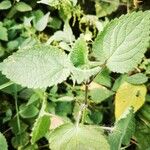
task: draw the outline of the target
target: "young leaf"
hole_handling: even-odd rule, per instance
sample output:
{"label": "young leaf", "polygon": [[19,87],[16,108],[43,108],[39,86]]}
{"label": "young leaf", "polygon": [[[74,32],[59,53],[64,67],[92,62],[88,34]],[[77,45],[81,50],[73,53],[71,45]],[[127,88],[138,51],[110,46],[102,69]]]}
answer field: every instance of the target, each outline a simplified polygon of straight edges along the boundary
{"label": "young leaf", "polygon": [[16,83],[23,85],[21,86],[26,86],[30,88],[44,88],[60,83],[65,80],[69,76],[70,72],[68,68],[69,64],[70,66],[69,60],[66,54],[62,51],[61,50],[51,46],[39,45],[40,46],[36,46],[26,49],[22,49],[15,53],[11,56],[4,60],[5,61],[1,64],[2,66],[2,73],[8,77],[10,79]]}
{"label": "young leaf", "polygon": [[111,87],[111,78],[109,74],[110,74],[110,70],[109,72],[107,68],[106,68],[100,72],[96,77],[96,78],[93,80],[99,84],[103,85],[107,87]]}
{"label": "young leaf", "polygon": [[8,37],[7,28],[3,27],[0,23],[0,40],[7,41],[8,41]]}
{"label": "young leaf", "polygon": [[48,13],[43,16],[43,17],[39,19],[35,25],[35,27],[38,31],[42,31],[46,28],[48,21],[50,13],[48,11]]}
{"label": "young leaf", "polygon": [[23,2],[17,2],[15,7],[17,8],[15,9],[21,12],[31,11],[32,9],[33,8],[29,5]]}
{"label": "young leaf", "polygon": [[53,150],[77,150],[81,149],[86,150],[109,150],[110,148],[108,143],[104,136],[102,134],[100,130],[99,132],[99,129],[95,127],[82,125],[76,126],[72,124],[65,124],[55,129],[50,135],[49,141],[50,147]]}
{"label": "young leaf", "polygon": [[48,5],[52,7],[56,7],[59,3],[59,0],[41,0],[37,2],[40,3]]}
{"label": "young leaf", "polygon": [[119,88],[117,91],[115,99],[115,116],[117,120],[119,119],[121,115],[125,112],[125,110],[131,106],[134,108],[134,112],[138,110],[144,103],[145,102],[146,90],[147,92],[145,85],[133,85],[126,82],[124,82]]}
{"label": "young leaf", "polygon": [[149,44],[150,24],[150,11],[147,11],[143,12],[134,12],[130,14],[124,15],[119,18],[112,21],[111,21],[97,37],[93,45],[93,50],[95,57],[103,64],[105,62],[107,66],[111,71],[116,72],[122,73],[130,71],[137,66],[137,65],[141,60],[141,59],[144,55],[145,51],[146,51]]}
{"label": "young leaf", "polygon": [[108,98],[114,94],[113,92],[104,87],[99,87],[101,88],[97,88],[90,90],[89,94],[91,97],[92,101],[96,103],[100,103]]}
{"label": "young leaf", "polygon": [[73,64],[75,67],[79,67],[83,65],[86,65],[88,61],[88,50],[87,45],[84,39],[82,37],[80,38],[76,41],[74,46],[70,54],[70,59]]}
{"label": "young leaf", "polygon": [[1,2],[0,5],[0,10],[5,10],[10,8],[11,6],[11,2],[9,0],[5,0]]}
{"label": "young leaf", "polygon": [[25,106],[26,105],[22,105],[21,104],[19,113],[22,118],[30,118],[35,117],[38,113],[39,112],[38,108],[33,105]]}
{"label": "young leaf", "polygon": [[118,8],[119,4],[119,0],[107,1],[102,1],[96,0],[95,5],[96,12],[96,16],[100,17],[107,16],[107,15],[112,13],[113,12]]}
{"label": "young leaf", "polygon": [[54,41],[62,41],[67,43],[71,43],[75,40],[75,36],[74,36],[71,28],[69,24],[69,22],[70,21],[66,20],[64,26],[63,31],[56,31],[53,36],[52,36],[48,39],[47,44],[49,44]]}
{"label": "young leaf", "polygon": [[3,134],[1,132],[0,134],[0,149],[4,150],[8,150],[8,147],[7,142]]}
{"label": "young leaf", "polygon": [[70,70],[72,74],[72,78],[75,83],[76,80],[78,84],[83,83],[81,82],[85,81],[89,80],[90,77],[98,73],[101,69],[102,68],[98,67],[92,68],[90,65],[88,58],[88,50],[87,45],[83,38],[81,36],[75,43],[75,44],[71,52],[70,53],[69,58],[70,56],[70,60],[72,64],[70,67]]}
{"label": "young leaf", "polygon": [[115,124],[115,126],[113,130],[110,134],[108,138],[111,149],[112,150],[120,150],[121,148],[121,144],[123,144],[128,145],[133,134],[134,134],[135,128],[134,116],[133,111],[130,106],[130,108],[127,109],[121,117],[120,120],[118,120]]}
{"label": "young leaf", "polygon": [[129,83],[134,84],[142,84],[148,81],[148,78],[145,74],[141,73],[137,73],[137,74],[127,77],[126,81]]}
{"label": "young leaf", "polygon": [[101,69],[100,67],[97,67],[89,69],[83,69],[77,68],[73,66],[69,68],[71,69],[70,70],[72,74],[72,78],[75,83],[75,81],[79,84],[80,84],[84,81],[85,81],[89,80],[90,77],[97,74]]}

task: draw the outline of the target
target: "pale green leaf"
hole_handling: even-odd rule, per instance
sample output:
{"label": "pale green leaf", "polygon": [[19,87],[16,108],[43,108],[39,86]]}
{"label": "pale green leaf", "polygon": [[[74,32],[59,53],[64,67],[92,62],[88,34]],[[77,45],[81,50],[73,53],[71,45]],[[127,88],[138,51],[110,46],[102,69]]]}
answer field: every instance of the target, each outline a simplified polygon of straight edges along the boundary
{"label": "pale green leaf", "polygon": [[37,2],[40,3],[45,4],[50,6],[55,7],[59,4],[59,0],[41,0]]}
{"label": "pale green leaf", "polygon": [[48,131],[50,127],[50,116],[46,115],[42,115],[44,116],[39,116],[36,120],[33,127],[31,135],[31,143],[33,144],[37,141],[44,136],[45,136],[45,135]]}
{"label": "pale green leaf", "polygon": [[106,65],[111,71],[116,72],[122,73],[130,71],[135,68],[140,61],[146,51],[149,44],[150,24],[150,12],[148,11],[142,12],[138,11],[140,12],[134,12],[130,14],[124,15],[119,18],[114,20],[107,24],[107,25],[104,29],[97,37],[93,45],[93,51],[96,58],[103,64],[105,63]]}
{"label": "pale green leaf", "polygon": [[122,74],[124,75],[120,75],[115,81],[112,88],[112,91],[117,91],[121,84],[125,81],[126,81],[127,75],[125,74],[126,75]]}
{"label": "pale green leaf", "polygon": [[121,149],[121,145],[123,144],[128,145],[133,134],[134,134],[135,128],[135,124],[134,119],[133,110],[131,107],[127,109],[121,117],[120,120],[119,120],[116,122],[113,130],[112,133],[110,133],[109,137],[108,137],[111,149],[112,150],[119,150]]}
{"label": "pale green leaf", "polygon": [[0,25],[0,40],[7,41],[8,40],[8,36],[7,29],[4,27]]}
{"label": "pale green leaf", "polygon": [[88,61],[88,50],[87,45],[84,39],[85,38],[80,37],[82,38],[80,38],[76,41],[72,50],[70,53],[70,59],[73,64],[75,67],[79,67],[83,65],[86,65]]}
{"label": "pale green leaf", "polygon": [[5,61],[1,64],[2,66],[2,73],[8,77],[10,79],[16,83],[23,85],[21,86],[26,86],[30,88],[45,88],[49,86],[55,85],[64,81],[69,76],[70,72],[68,68],[69,64],[70,66],[69,60],[66,54],[62,51],[61,50],[51,46],[39,45],[40,46],[36,46],[26,49],[22,49],[15,53],[11,56],[4,60]]}
{"label": "pale green leaf", "polygon": [[0,133],[0,149],[4,150],[8,150],[8,147],[6,139],[2,133]]}
{"label": "pale green leaf", "polygon": [[54,41],[62,41],[68,43],[72,43],[75,39],[75,35],[74,37],[73,32],[69,24],[68,20],[66,21],[65,22],[64,26],[63,31],[59,31],[55,32],[53,36],[52,36],[48,39],[47,44],[49,44],[53,42]]}
{"label": "pale green leaf", "polygon": [[131,76],[127,77],[126,81],[129,83],[134,84],[142,84],[148,81],[148,77],[144,74],[142,73],[139,73],[135,74]]}
{"label": "pale green leaf", "polygon": [[91,69],[85,69],[77,68],[73,66],[70,68],[72,75],[72,77],[73,81],[78,83],[79,84],[83,82],[83,81],[87,81],[91,78],[90,77],[95,75],[102,69],[100,67],[96,67]]}
{"label": "pale green leaf", "polygon": [[100,103],[108,98],[114,94],[113,92],[104,87],[99,87],[101,88],[97,88],[90,90],[89,94],[91,97],[92,101],[96,103]]}
{"label": "pale green leaf", "polygon": [[46,93],[41,93],[41,95],[43,98],[42,105],[39,115],[34,124],[32,129],[31,136],[31,143],[33,144],[41,138],[45,136],[45,135],[48,131],[50,127],[50,120],[51,122],[50,117],[50,115],[46,112],[47,102],[47,98]]}
{"label": "pale green leaf", "polygon": [[33,10],[31,9],[33,8],[29,5],[23,2],[17,2],[15,6],[17,11],[24,12]]}
{"label": "pale green leaf", "polygon": [[11,2],[9,0],[5,0],[1,2],[0,5],[0,10],[5,10],[10,8],[11,6]]}
{"label": "pale green leaf", "polygon": [[76,126],[72,124],[65,124],[55,129],[50,135],[49,141],[50,145],[50,148],[53,150],[81,150],[79,149],[86,150],[109,150],[110,148],[108,143],[101,131],[96,127],[89,126],[83,125]]}
{"label": "pale green leaf", "polygon": [[100,72],[96,77],[94,80],[96,82],[102,85],[109,87],[111,87],[111,78],[109,74],[111,72],[107,71],[109,70],[105,68],[105,69]]}
{"label": "pale green leaf", "polygon": [[105,1],[98,0],[96,0],[95,5],[96,12],[96,16],[101,17],[106,16],[110,14],[116,10],[117,10],[117,9],[119,5],[119,0],[115,0],[111,1],[107,0],[109,1],[105,0]]}
{"label": "pale green leaf", "polygon": [[46,28],[49,18],[50,13],[48,11],[48,13],[43,16],[43,17],[39,19],[35,25],[35,27],[38,31],[42,31]]}
{"label": "pale green leaf", "polygon": [[35,117],[38,113],[39,112],[38,108],[33,105],[25,106],[26,105],[22,105],[21,104],[19,113],[22,118],[30,118]]}

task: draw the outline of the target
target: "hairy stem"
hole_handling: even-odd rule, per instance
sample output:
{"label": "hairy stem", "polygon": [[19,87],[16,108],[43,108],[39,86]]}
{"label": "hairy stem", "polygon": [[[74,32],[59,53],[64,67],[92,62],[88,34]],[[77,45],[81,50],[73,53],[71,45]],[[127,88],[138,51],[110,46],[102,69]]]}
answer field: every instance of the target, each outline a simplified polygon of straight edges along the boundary
{"label": "hairy stem", "polygon": [[88,103],[88,83],[86,83],[85,86],[85,97],[84,102],[81,106],[78,114],[77,119],[76,125],[78,126],[80,122],[80,120],[83,120],[81,122],[84,123],[85,111],[87,107]]}

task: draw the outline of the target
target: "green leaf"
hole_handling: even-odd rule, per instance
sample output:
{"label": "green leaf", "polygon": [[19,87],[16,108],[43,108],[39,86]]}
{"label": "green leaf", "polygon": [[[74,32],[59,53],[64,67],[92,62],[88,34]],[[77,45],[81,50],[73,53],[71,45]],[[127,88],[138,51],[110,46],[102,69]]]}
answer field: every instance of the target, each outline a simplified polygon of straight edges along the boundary
{"label": "green leaf", "polygon": [[0,133],[0,148],[3,150],[8,150],[8,147],[6,139],[2,133]]}
{"label": "green leaf", "polygon": [[84,39],[85,38],[80,37],[82,38],[80,38],[77,40],[76,41],[74,46],[70,54],[70,59],[73,64],[75,67],[79,67],[83,65],[86,65],[88,61],[88,48],[86,43]]}
{"label": "green leaf", "polygon": [[8,39],[8,37],[7,28],[4,27],[0,25],[0,40],[7,41]]}
{"label": "green leaf", "polygon": [[90,126],[81,125],[77,126],[70,124],[65,124],[55,129],[50,135],[49,141],[50,145],[50,148],[53,150],[81,150],[79,149],[86,150],[108,150],[110,149],[109,145],[107,141],[98,128]]}
{"label": "green leaf", "polygon": [[122,74],[124,75],[120,75],[115,81],[112,88],[112,91],[117,91],[121,84],[125,81],[126,81],[127,75],[125,74],[126,75]]}
{"label": "green leaf", "polygon": [[53,36],[52,36],[48,39],[47,44],[49,44],[54,41],[62,41],[67,43],[71,43],[75,40],[75,36],[74,36],[71,28],[69,24],[68,20],[66,21],[65,22],[64,26],[63,31],[56,31]]}
{"label": "green leaf", "polygon": [[50,115],[46,112],[47,104],[47,97],[46,93],[41,92],[40,94],[41,94],[43,101],[42,100],[42,105],[39,115],[34,124],[32,129],[31,136],[31,143],[33,144],[41,138],[45,136],[45,135],[48,131],[50,127]]}
{"label": "green leaf", "polygon": [[11,6],[11,2],[7,0],[5,0],[1,2],[0,5],[0,10],[5,10],[10,8]]}
{"label": "green leaf", "polygon": [[96,0],[95,4],[96,12],[96,16],[101,17],[102,17],[106,16],[110,14],[116,10],[117,10],[117,9],[119,5],[119,0],[108,1],[104,1]]}
{"label": "green leaf", "polygon": [[13,51],[13,50],[18,48],[19,42],[16,40],[12,40],[14,41],[10,41],[7,43],[7,47],[9,51]]}
{"label": "green leaf", "polygon": [[96,58],[103,64],[105,63],[108,68],[112,71],[115,72],[124,73],[130,71],[135,68],[140,61],[146,51],[149,44],[150,24],[150,14],[149,10],[144,12],[133,12],[133,13],[121,16],[119,19],[116,19],[107,24],[107,25],[104,29],[97,37],[93,45],[93,51]]}
{"label": "green leaf", "polygon": [[32,9],[33,8],[29,5],[23,2],[17,2],[16,5],[16,10],[22,12],[31,11]]}
{"label": "green leaf", "polygon": [[72,77],[73,81],[78,83],[79,84],[83,82],[84,81],[90,80],[89,79],[90,77],[97,74],[101,69],[100,67],[97,67],[89,69],[83,69],[77,68],[73,66],[69,68],[71,69],[70,70],[72,74]]}
{"label": "green leaf", "polygon": [[45,4],[50,6],[55,7],[59,4],[59,0],[41,0],[37,2],[40,3]]}
{"label": "green leaf", "polygon": [[103,70],[98,74],[94,80],[96,82],[107,87],[111,87],[111,77],[110,77],[108,69],[105,69]]}
{"label": "green leaf", "polygon": [[42,31],[46,28],[49,18],[50,13],[49,12],[43,16],[41,16],[43,17],[39,19],[35,25],[35,27],[38,31]]}
{"label": "green leaf", "polygon": [[102,88],[97,88],[90,90],[89,94],[91,97],[92,101],[96,103],[100,103],[108,98],[114,94],[113,92],[104,87],[100,87]]}
{"label": "green leaf", "polygon": [[131,76],[127,77],[126,81],[129,83],[134,84],[142,84],[147,82],[148,81],[148,77],[144,74],[142,73],[138,73],[136,74],[135,74]]}
{"label": "green leaf", "polygon": [[37,109],[38,108],[33,105],[25,106],[26,105],[21,105],[20,108],[19,114],[20,114],[22,118],[30,118],[34,117],[38,114],[39,110]]}
{"label": "green leaf", "polygon": [[14,148],[17,149],[18,147],[22,147],[26,146],[29,142],[29,139],[30,137],[28,132],[23,132],[20,134],[16,134],[15,137],[13,137],[11,141]]}
{"label": "green leaf", "polygon": [[125,112],[121,117],[121,119],[116,122],[113,130],[112,133],[110,133],[109,137],[108,137],[111,149],[112,150],[119,150],[121,149],[121,145],[123,144],[128,145],[133,134],[134,134],[135,128],[135,124],[134,120],[133,109],[130,108],[132,107],[128,108]]}
{"label": "green leaf", "polygon": [[37,141],[44,136],[45,136],[45,135],[48,131],[50,127],[50,116],[46,115],[44,115],[39,117],[38,117],[35,122],[32,130],[31,137],[31,143],[33,144]]}
{"label": "green leaf", "polygon": [[136,121],[136,130],[134,136],[138,144],[138,146],[137,150],[149,150],[150,146],[149,148],[150,144],[149,146],[150,140],[150,130],[149,125],[145,125],[145,123],[142,123],[144,122],[140,119],[141,120]]}
{"label": "green leaf", "polygon": [[69,60],[66,54],[62,51],[61,50],[51,46],[39,45],[40,46],[36,46],[26,49],[22,49],[15,53],[11,56],[4,60],[5,61],[1,64],[2,66],[2,73],[8,77],[10,79],[16,83],[23,85],[21,86],[26,86],[30,88],[44,88],[60,83],[65,80],[69,76],[70,72],[68,68],[69,64],[70,66]]}

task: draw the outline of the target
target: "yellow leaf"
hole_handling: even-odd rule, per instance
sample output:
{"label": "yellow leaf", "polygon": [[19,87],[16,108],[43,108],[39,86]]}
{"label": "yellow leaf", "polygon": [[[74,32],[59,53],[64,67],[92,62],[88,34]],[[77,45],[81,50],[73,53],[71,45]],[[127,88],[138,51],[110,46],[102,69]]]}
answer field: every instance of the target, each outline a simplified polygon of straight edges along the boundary
{"label": "yellow leaf", "polygon": [[116,94],[115,101],[115,116],[117,121],[120,117],[126,110],[127,109],[132,106],[134,108],[134,112],[135,112],[144,104],[145,100],[145,98],[147,90],[145,85],[135,85],[125,82],[124,82],[119,88]]}

